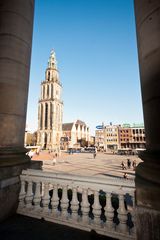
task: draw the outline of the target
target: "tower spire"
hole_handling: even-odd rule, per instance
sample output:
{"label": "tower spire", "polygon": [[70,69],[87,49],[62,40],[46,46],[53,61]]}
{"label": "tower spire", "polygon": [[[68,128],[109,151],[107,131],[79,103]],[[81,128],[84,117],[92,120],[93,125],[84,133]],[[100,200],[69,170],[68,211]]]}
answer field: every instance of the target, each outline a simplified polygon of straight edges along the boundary
{"label": "tower spire", "polygon": [[48,68],[52,68],[57,69],[57,64],[55,51],[52,49],[50,55],[48,62]]}

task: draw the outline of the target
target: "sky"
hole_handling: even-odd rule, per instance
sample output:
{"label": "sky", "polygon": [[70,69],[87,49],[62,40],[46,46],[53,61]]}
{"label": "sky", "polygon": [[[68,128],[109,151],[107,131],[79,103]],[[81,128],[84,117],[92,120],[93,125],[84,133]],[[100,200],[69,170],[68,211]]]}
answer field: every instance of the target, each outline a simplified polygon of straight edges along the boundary
{"label": "sky", "polygon": [[40,95],[40,85],[44,78],[50,51],[54,49],[56,54],[60,76],[60,80],[63,86],[62,97],[64,103],[63,122],[72,122],[79,119],[85,122],[90,128],[91,135],[93,134],[97,125],[113,123],[113,124],[134,123],[143,123],[143,118],[139,74],[136,38],[134,12],[133,0],[44,0],[35,0],[35,11],[33,37],[31,65],[30,80],[27,116],[27,127],[32,131],[37,130],[38,124],[38,102]]}

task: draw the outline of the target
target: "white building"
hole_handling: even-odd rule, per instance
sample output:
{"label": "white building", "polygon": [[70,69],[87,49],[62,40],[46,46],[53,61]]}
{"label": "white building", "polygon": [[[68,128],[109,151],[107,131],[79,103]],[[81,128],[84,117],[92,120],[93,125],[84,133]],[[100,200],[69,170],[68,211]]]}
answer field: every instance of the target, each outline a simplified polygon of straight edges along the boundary
{"label": "white building", "polygon": [[81,141],[83,140],[87,142],[91,141],[90,140],[89,127],[85,124],[86,123],[80,120],[77,120],[77,121],[70,123],[64,123],[62,126],[63,133],[63,137],[67,137],[68,139],[68,147],[76,147],[81,145]]}

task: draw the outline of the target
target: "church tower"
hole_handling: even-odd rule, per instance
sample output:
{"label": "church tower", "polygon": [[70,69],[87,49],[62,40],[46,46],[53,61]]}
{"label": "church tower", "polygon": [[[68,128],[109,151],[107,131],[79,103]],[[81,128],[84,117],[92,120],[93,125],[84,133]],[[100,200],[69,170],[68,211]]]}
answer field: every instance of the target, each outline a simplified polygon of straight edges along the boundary
{"label": "church tower", "polygon": [[37,141],[37,145],[38,145],[46,149],[50,149],[54,151],[59,152],[60,150],[60,139],[62,136],[62,125],[63,107],[63,103],[61,99],[62,86],[60,82],[59,75],[59,73],[57,69],[57,65],[55,52],[52,49],[48,62],[48,66],[45,73],[45,79],[41,84],[41,94],[40,99],[38,105],[38,124]]}

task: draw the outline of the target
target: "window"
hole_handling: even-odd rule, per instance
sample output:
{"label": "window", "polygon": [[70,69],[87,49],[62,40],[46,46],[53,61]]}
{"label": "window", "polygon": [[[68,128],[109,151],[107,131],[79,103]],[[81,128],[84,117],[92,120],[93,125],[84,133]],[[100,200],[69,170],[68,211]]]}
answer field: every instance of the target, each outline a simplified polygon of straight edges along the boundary
{"label": "window", "polygon": [[50,72],[48,72],[48,76],[47,79],[49,82],[50,78]]}
{"label": "window", "polygon": [[49,97],[49,85],[47,85],[47,97]]}

